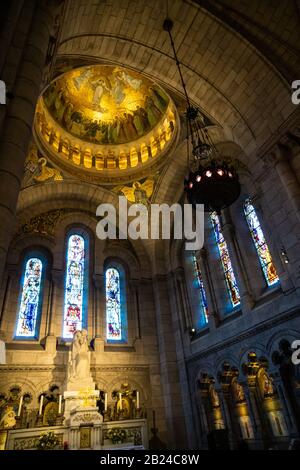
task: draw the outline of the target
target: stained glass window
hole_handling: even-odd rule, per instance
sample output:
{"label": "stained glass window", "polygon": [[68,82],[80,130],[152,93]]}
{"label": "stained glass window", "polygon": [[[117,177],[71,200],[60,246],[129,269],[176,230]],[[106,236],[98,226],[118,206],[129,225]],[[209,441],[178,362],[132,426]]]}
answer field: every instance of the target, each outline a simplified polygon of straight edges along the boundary
{"label": "stained glass window", "polygon": [[254,207],[251,202],[249,197],[244,204],[244,212],[255,247],[261,264],[263,273],[267,283],[269,287],[270,286],[280,281],[273,263],[271,255],[262,230]]}
{"label": "stained glass window", "polygon": [[41,287],[42,273],[42,261],[37,258],[31,258],[27,261],[25,269],[22,293],[17,323],[16,334],[17,337],[25,337],[32,338],[36,336],[37,322],[38,313],[39,313]]}
{"label": "stained glass window", "polygon": [[85,263],[85,242],[83,237],[77,234],[73,234],[68,238],[67,259],[67,266],[65,290],[64,315],[63,336],[65,338],[72,338],[75,331],[82,329],[83,315],[83,293],[84,285]]}
{"label": "stained glass window", "polygon": [[240,304],[240,296],[238,287],[232,265],[228,249],[227,244],[224,238],[221,227],[220,219],[216,212],[210,213],[210,215],[214,230],[214,232],[219,252],[224,273],[225,277],[226,284],[232,305],[234,308]]}
{"label": "stained glass window", "polygon": [[107,334],[107,340],[121,340],[122,338],[121,306],[120,283],[120,275],[118,270],[111,267],[106,270],[106,312]]}
{"label": "stained glass window", "polygon": [[205,290],[202,276],[199,264],[195,255],[194,253],[193,255],[193,260],[195,276],[197,288],[200,290],[200,301],[201,305],[202,313],[201,323],[207,324],[208,322],[208,308],[206,294]]}

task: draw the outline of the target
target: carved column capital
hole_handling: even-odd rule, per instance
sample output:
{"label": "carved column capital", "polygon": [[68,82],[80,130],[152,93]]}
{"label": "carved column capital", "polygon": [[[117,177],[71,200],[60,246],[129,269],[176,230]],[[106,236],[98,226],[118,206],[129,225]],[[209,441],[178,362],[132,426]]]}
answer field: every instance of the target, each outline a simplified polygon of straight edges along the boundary
{"label": "carved column capital", "polygon": [[290,148],[288,139],[283,139],[272,147],[270,151],[269,151],[264,155],[262,157],[262,161],[263,159],[265,169],[270,170],[268,169],[274,168],[279,164],[277,163],[287,160],[288,157],[291,152],[291,148]]}

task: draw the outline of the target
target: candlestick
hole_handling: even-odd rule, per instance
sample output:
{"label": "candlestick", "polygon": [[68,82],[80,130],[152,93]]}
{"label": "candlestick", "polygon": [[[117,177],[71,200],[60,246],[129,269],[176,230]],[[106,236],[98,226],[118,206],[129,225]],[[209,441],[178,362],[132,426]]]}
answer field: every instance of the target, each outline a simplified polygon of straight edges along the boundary
{"label": "candlestick", "polygon": [[104,394],[104,409],[105,413],[107,411],[108,401],[108,395],[106,391]]}
{"label": "candlestick", "polygon": [[62,395],[59,395],[59,401],[58,414],[61,414],[62,410]]}
{"label": "candlestick", "polygon": [[136,406],[138,410],[140,406],[138,405],[140,405],[139,400],[139,391],[136,391]]}
{"label": "candlestick", "polygon": [[120,410],[122,410],[122,394],[120,391],[119,396],[120,406]]}
{"label": "candlestick", "polygon": [[39,415],[42,415],[42,411],[43,403],[44,396],[42,394],[40,400]]}
{"label": "candlestick", "polygon": [[23,397],[21,394],[19,405],[18,412],[17,416],[19,417],[21,414],[23,401]]}

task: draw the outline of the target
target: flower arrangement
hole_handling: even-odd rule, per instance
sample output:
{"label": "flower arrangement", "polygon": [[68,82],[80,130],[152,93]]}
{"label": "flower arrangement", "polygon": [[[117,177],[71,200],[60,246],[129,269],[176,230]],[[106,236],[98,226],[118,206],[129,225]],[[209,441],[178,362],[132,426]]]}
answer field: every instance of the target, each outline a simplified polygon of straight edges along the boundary
{"label": "flower arrangement", "polygon": [[124,442],[127,436],[126,430],[125,429],[117,428],[111,428],[108,432],[107,434],[108,438],[113,442],[111,443],[115,444],[119,442]]}
{"label": "flower arrangement", "polygon": [[49,433],[43,434],[41,435],[38,440],[36,446],[38,450],[54,450],[60,443],[60,441],[58,437],[52,432],[47,432]]}

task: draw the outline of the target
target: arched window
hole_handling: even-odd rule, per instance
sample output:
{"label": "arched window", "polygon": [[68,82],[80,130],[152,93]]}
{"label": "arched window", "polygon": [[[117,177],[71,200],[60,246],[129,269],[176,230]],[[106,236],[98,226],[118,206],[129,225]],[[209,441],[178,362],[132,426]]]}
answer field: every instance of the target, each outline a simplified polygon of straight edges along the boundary
{"label": "arched window", "polygon": [[30,257],[26,262],[23,276],[22,291],[18,314],[16,330],[15,336],[18,338],[38,338],[39,321],[42,301],[42,284],[43,264],[40,258],[36,257]]}
{"label": "arched window", "polygon": [[80,330],[85,326],[84,303],[84,292],[87,286],[86,260],[85,249],[85,239],[81,235],[74,233],[69,236],[68,241],[67,249],[66,272],[65,289],[64,312],[63,335],[64,338],[72,338],[75,331]]}
{"label": "arched window", "polygon": [[227,245],[222,232],[221,225],[219,217],[216,212],[210,213],[210,216],[214,231],[215,237],[219,252],[220,256],[226,284],[230,299],[233,307],[237,307],[240,303],[240,295],[238,287],[233,269]]}
{"label": "arched window", "polygon": [[208,322],[208,309],[206,293],[203,281],[201,272],[200,267],[195,254],[193,254],[193,263],[195,279],[196,288],[199,289],[200,305],[201,309],[200,320],[200,326],[205,326]]}
{"label": "arched window", "polygon": [[125,288],[125,274],[122,269],[113,265],[107,268],[105,272],[105,281],[106,303],[106,335],[108,343],[117,341],[122,342],[127,342],[127,328]]}
{"label": "arched window", "polygon": [[248,225],[256,250],[262,269],[265,278],[268,286],[270,286],[278,282],[279,278],[277,274],[276,269],[273,263],[271,255],[267,244],[260,224],[254,207],[252,203],[250,198],[247,198],[244,204],[244,212]]}

